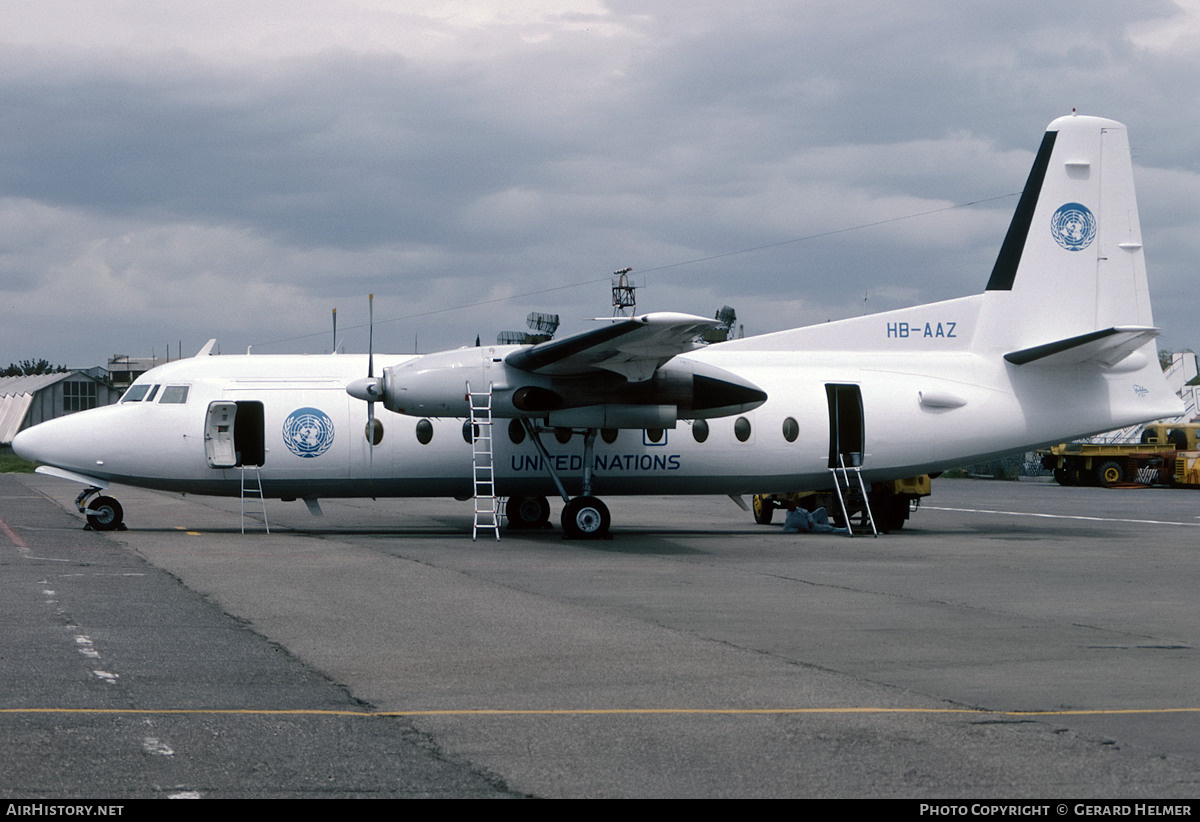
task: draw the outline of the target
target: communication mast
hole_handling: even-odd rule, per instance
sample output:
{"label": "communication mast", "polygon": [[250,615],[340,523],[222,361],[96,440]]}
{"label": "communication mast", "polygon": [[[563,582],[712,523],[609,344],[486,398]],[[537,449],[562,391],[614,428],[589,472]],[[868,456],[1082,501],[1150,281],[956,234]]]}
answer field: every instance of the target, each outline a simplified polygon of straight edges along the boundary
{"label": "communication mast", "polygon": [[636,312],[636,299],[635,292],[637,287],[628,276],[633,268],[626,268],[613,273],[615,278],[612,282],[612,289],[613,317],[620,317],[634,316]]}

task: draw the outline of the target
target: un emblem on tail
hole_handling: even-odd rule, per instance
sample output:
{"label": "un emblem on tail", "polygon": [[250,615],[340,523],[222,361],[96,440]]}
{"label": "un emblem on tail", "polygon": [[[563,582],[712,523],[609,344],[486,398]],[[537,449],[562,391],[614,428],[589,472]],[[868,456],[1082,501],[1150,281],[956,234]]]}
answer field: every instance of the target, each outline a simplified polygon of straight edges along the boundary
{"label": "un emblem on tail", "polygon": [[1056,210],[1051,221],[1051,233],[1058,244],[1063,248],[1070,251],[1078,251],[1087,248],[1095,238],[1097,223],[1093,213],[1084,205],[1077,203],[1066,203]]}
{"label": "un emblem on tail", "polygon": [[282,432],[284,443],[294,455],[304,458],[313,458],[324,454],[330,447],[334,439],[334,427],[331,418],[321,410],[311,407],[305,407],[293,411],[284,421]]}

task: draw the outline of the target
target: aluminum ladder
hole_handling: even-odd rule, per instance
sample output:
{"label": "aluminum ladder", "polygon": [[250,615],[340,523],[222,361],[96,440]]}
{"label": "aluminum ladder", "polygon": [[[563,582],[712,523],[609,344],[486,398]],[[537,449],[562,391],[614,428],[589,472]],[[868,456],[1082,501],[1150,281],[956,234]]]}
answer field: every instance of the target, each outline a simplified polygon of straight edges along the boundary
{"label": "aluminum ladder", "polygon": [[261,514],[266,533],[270,533],[265,501],[261,480],[261,467],[256,465],[247,466],[242,464],[241,468],[241,533],[245,534],[245,524],[247,513],[247,501],[250,500],[250,513],[254,513],[255,505]]}
{"label": "aluminum ladder", "polygon": [[[861,494],[863,517],[865,523],[870,525],[872,535],[878,537],[878,531],[870,507],[868,493],[861,474],[861,468],[856,465],[846,466],[843,454],[838,453],[838,466],[829,469],[833,475],[835,489],[841,509],[844,523],[853,537],[854,533],[847,506],[846,497],[852,493]],[[839,472],[842,476],[839,482]],[[845,484],[845,492],[842,491]],[[854,480],[850,479],[853,474]]]}
{"label": "aluminum ladder", "polygon": [[496,495],[493,448],[492,387],[490,383],[486,392],[473,392],[468,382],[466,388],[470,411],[474,508],[472,538],[474,542],[480,529],[493,529],[496,539],[500,540],[499,521],[499,501]]}

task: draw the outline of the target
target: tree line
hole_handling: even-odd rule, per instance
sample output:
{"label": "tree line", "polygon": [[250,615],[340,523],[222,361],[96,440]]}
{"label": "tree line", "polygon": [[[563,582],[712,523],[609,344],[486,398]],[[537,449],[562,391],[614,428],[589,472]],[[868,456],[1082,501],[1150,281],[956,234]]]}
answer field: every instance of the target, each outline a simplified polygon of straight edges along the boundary
{"label": "tree line", "polygon": [[0,377],[26,376],[65,372],[69,369],[64,365],[54,365],[44,358],[39,360],[23,360],[18,363],[12,363],[0,373]]}

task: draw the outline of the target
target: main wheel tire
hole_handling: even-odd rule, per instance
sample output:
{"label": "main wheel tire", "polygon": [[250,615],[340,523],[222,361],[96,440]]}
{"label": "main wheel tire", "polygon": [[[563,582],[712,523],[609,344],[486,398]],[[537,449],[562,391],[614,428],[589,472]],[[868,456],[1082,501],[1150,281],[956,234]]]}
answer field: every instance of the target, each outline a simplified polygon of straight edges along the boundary
{"label": "main wheel tire", "polygon": [[93,530],[102,531],[109,531],[119,529],[123,522],[123,509],[119,502],[113,498],[105,496],[99,496],[90,503],[86,511],[86,519]]}
{"label": "main wheel tire", "polygon": [[907,498],[890,494],[882,494],[871,500],[872,512],[875,517],[878,530],[885,533],[902,530],[908,517],[909,511],[909,502]]}
{"label": "main wheel tire", "polygon": [[550,506],[548,500],[544,497],[510,497],[506,504],[505,511],[509,528],[516,530],[539,528],[549,521],[550,513]]}
{"label": "main wheel tire", "polygon": [[753,495],[752,508],[755,522],[761,525],[767,525],[772,522],[774,511],[777,506],[775,502],[771,498],[761,495]]}
{"label": "main wheel tire", "polygon": [[1077,469],[1078,485],[1082,487],[1092,487],[1100,485],[1100,475],[1098,471],[1098,465],[1094,464],[1089,469],[1081,460],[1075,463]]}
{"label": "main wheel tire", "polygon": [[1112,460],[1107,460],[1096,467],[1095,471],[1097,480],[1100,485],[1108,486],[1122,482],[1124,478],[1124,470],[1119,462]]}
{"label": "main wheel tire", "polygon": [[608,534],[611,521],[610,513],[604,503],[592,496],[579,496],[567,503],[562,512],[561,521],[565,536],[570,539],[602,539]]}

